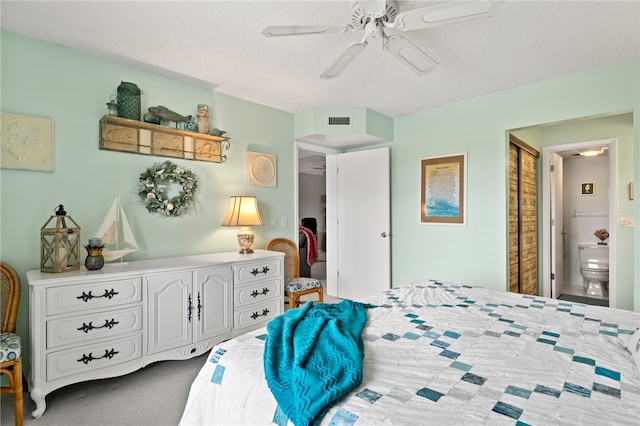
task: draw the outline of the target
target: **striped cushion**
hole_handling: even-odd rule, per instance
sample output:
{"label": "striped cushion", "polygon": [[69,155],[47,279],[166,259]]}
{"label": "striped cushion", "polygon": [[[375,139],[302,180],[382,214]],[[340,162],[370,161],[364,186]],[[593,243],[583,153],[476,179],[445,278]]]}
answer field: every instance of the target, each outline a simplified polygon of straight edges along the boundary
{"label": "striped cushion", "polygon": [[21,341],[20,336],[15,333],[1,333],[0,338],[0,362],[10,361],[20,357],[21,353]]}
{"label": "striped cushion", "polygon": [[321,287],[321,281],[317,279],[304,277],[300,277],[296,278],[290,279],[285,280],[285,294],[293,293],[304,290]]}

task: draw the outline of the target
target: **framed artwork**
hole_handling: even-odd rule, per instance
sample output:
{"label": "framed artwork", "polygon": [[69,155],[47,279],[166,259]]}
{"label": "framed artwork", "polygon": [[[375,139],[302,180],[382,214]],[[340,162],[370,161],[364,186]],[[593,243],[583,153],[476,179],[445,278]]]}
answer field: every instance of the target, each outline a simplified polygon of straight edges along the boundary
{"label": "framed artwork", "polygon": [[421,158],[421,189],[420,222],[424,224],[434,224],[465,225],[466,221],[465,201],[466,197],[466,153],[443,156]]}
{"label": "framed artwork", "polygon": [[23,115],[0,111],[0,167],[7,169],[17,169],[39,171],[54,171],[54,123],[52,119],[41,117]]}
{"label": "framed artwork", "polygon": [[596,191],[596,186],[594,182],[587,182],[585,183],[581,183],[581,195],[595,195]]}
{"label": "framed artwork", "polygon": [[247,152],[247,182],[249,186],[264,187],[276,187],[277,181],[277,155],[248,151]]}

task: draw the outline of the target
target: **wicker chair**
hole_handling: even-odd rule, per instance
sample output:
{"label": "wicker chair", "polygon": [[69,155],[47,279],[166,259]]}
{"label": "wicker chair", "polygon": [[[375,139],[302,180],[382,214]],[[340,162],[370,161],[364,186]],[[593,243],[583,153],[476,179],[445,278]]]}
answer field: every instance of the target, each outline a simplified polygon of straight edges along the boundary
{"label": "wicker chair", "polygon": [[288,298],[290,308],[297,308],[300,304],[300,297],[308,294],[317,293],[318,297],[318,302],[323,302],[323,288],[320,280],[312,278],[303,277],[299,277],[299,255],[297,246],[293,241],[283,238],[277,238],[268,242],[266,249],[268,250],[281,252],[285,254],[284,263],[285,287],[285,294]]}
{"label": "wicker chair", "polygon": [[1,282],[0,312],[2,319],[2,327],[0,337],[0,374],[8,376],[8,386],[2,386],[2,393],[13,393],[15,398],[15,424],[19,426],[23,425],[23,399],[21,345],[20,335],[16,334],[16,322],[20,299],[21,285],[20,280],[15,270],[5,262],[0,262]]}

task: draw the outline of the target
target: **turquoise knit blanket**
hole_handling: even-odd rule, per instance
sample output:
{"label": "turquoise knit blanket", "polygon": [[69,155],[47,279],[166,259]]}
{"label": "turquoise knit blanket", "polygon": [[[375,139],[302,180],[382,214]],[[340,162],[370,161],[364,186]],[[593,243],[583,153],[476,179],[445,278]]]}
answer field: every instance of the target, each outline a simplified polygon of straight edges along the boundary
{"label": "turquoise knit blanket", "polygon": [[318,424],[332,405],[362,382],[362,362],[364,355],[364,346],[361,335],[367,320],[366,304],[345,300],[338,304],[308,303],[297,309],[293,309],[271,321],[267,326],[268,334],[263,357],[266,380],[279,406],[293,424],[300,426]]}

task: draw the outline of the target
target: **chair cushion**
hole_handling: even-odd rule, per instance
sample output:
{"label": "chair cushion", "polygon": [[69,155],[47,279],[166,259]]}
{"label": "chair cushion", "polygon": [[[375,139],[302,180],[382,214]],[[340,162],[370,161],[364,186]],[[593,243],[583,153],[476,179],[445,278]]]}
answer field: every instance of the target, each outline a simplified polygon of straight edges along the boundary
{"label": "chair cushion", "polygon": [[297,277],[299,278],[285,279],[285,294],[293,293],[304,290],[321,287],[322,285],[320,280],[313,278],[301,277]]}
{"label": "chair cushion", "polygon": [[10,361],[19,358],[21,355],[21,340],[20,336],[15,333],[1,333],[0,338],[0,362]]}

